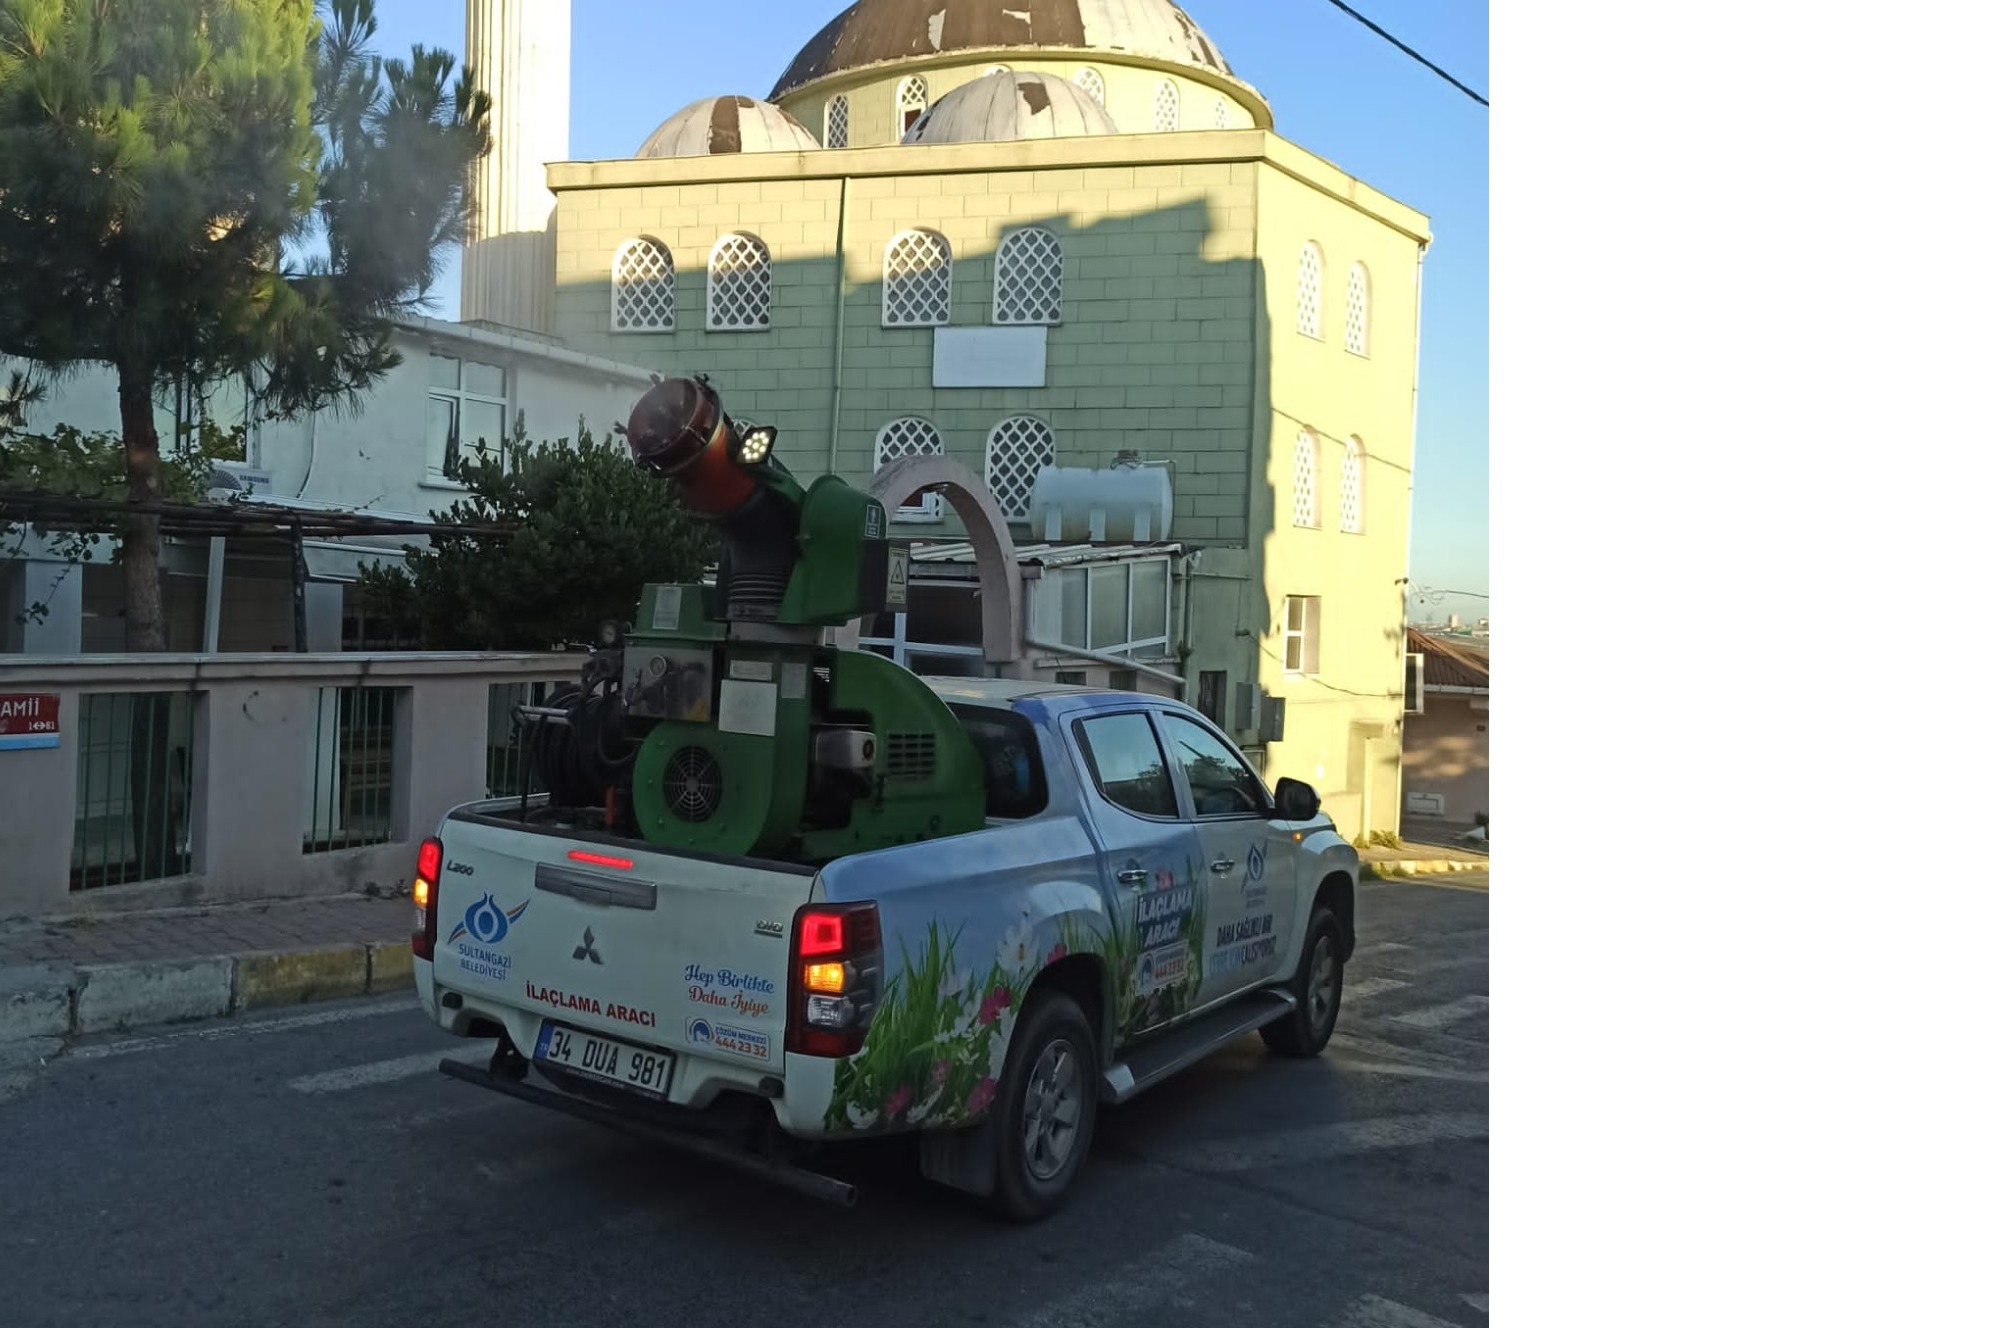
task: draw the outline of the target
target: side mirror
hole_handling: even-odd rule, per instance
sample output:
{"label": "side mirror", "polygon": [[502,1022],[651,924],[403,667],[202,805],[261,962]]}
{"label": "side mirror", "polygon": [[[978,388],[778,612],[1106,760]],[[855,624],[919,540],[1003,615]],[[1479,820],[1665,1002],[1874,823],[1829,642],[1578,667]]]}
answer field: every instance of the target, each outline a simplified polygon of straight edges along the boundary
{"label": "side mirror", "polygon": [[1301,781],[1283,776],[1277,783],[1274,793],[1278,819],[1289,821],[1307,821],[1318,814],[1320,807],[1320,798],[1311,786]]}

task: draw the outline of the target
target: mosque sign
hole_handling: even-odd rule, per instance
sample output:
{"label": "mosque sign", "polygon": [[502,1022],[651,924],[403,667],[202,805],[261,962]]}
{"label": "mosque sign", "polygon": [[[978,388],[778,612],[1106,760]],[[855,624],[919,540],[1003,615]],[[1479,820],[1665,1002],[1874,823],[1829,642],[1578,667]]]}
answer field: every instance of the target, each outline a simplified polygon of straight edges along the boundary
{"label": "mosque sign", "polygon": [[59,743],[59,696],[51,694],[0,693],[0,751],[57,747]]}

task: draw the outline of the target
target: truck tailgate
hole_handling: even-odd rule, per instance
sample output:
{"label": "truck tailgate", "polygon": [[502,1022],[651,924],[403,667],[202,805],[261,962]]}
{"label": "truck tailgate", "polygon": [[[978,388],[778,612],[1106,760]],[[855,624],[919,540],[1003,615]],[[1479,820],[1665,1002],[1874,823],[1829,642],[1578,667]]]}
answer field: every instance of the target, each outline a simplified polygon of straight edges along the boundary
{"label": "truck tailgate", "polygon": [[535,1034],[544,1019],[633,1041],[782,1074],[784,1062],[785,972],[793,913],[810,899],[815,877],[810,869],[684,855],[629,841],[576,836],[461,810],[448,817],[440,833],[444,848],[433,981],[482,1006],[498,1005],[531,1018],[506,1019],[520,1051],[533,1055]]}

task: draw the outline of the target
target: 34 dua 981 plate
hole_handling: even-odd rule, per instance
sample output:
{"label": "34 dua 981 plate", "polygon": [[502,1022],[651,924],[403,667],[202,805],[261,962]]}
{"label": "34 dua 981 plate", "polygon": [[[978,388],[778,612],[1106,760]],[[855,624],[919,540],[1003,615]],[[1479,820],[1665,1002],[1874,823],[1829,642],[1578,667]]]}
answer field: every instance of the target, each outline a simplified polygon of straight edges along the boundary
{"label": "34 dua 981 plate", "polygon": [[551,1022],[544,1022],[534,1050],[534,1059],[602,1082],[614,1084],[631,1091],[656,1098],[664,1097],[668,1084],[671,1056]]}

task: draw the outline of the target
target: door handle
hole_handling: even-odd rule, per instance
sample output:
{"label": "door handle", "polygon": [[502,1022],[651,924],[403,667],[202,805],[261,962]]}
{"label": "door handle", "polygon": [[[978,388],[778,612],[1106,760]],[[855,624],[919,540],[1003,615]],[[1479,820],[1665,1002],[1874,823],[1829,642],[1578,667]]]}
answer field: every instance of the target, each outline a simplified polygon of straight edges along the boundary
{"label": "door handle", "polygon": [[1234,860],[1217,860],[1211,863],[1211,871],[1216,874],[1225,874],[1232,870],[1236,864]]}
{"label": "door handle", "polygon": [[1122,884],[1143,884],[1147,879],[1147,872],[1142,868],[1129,868],[1118,871],[1115,878]]}

